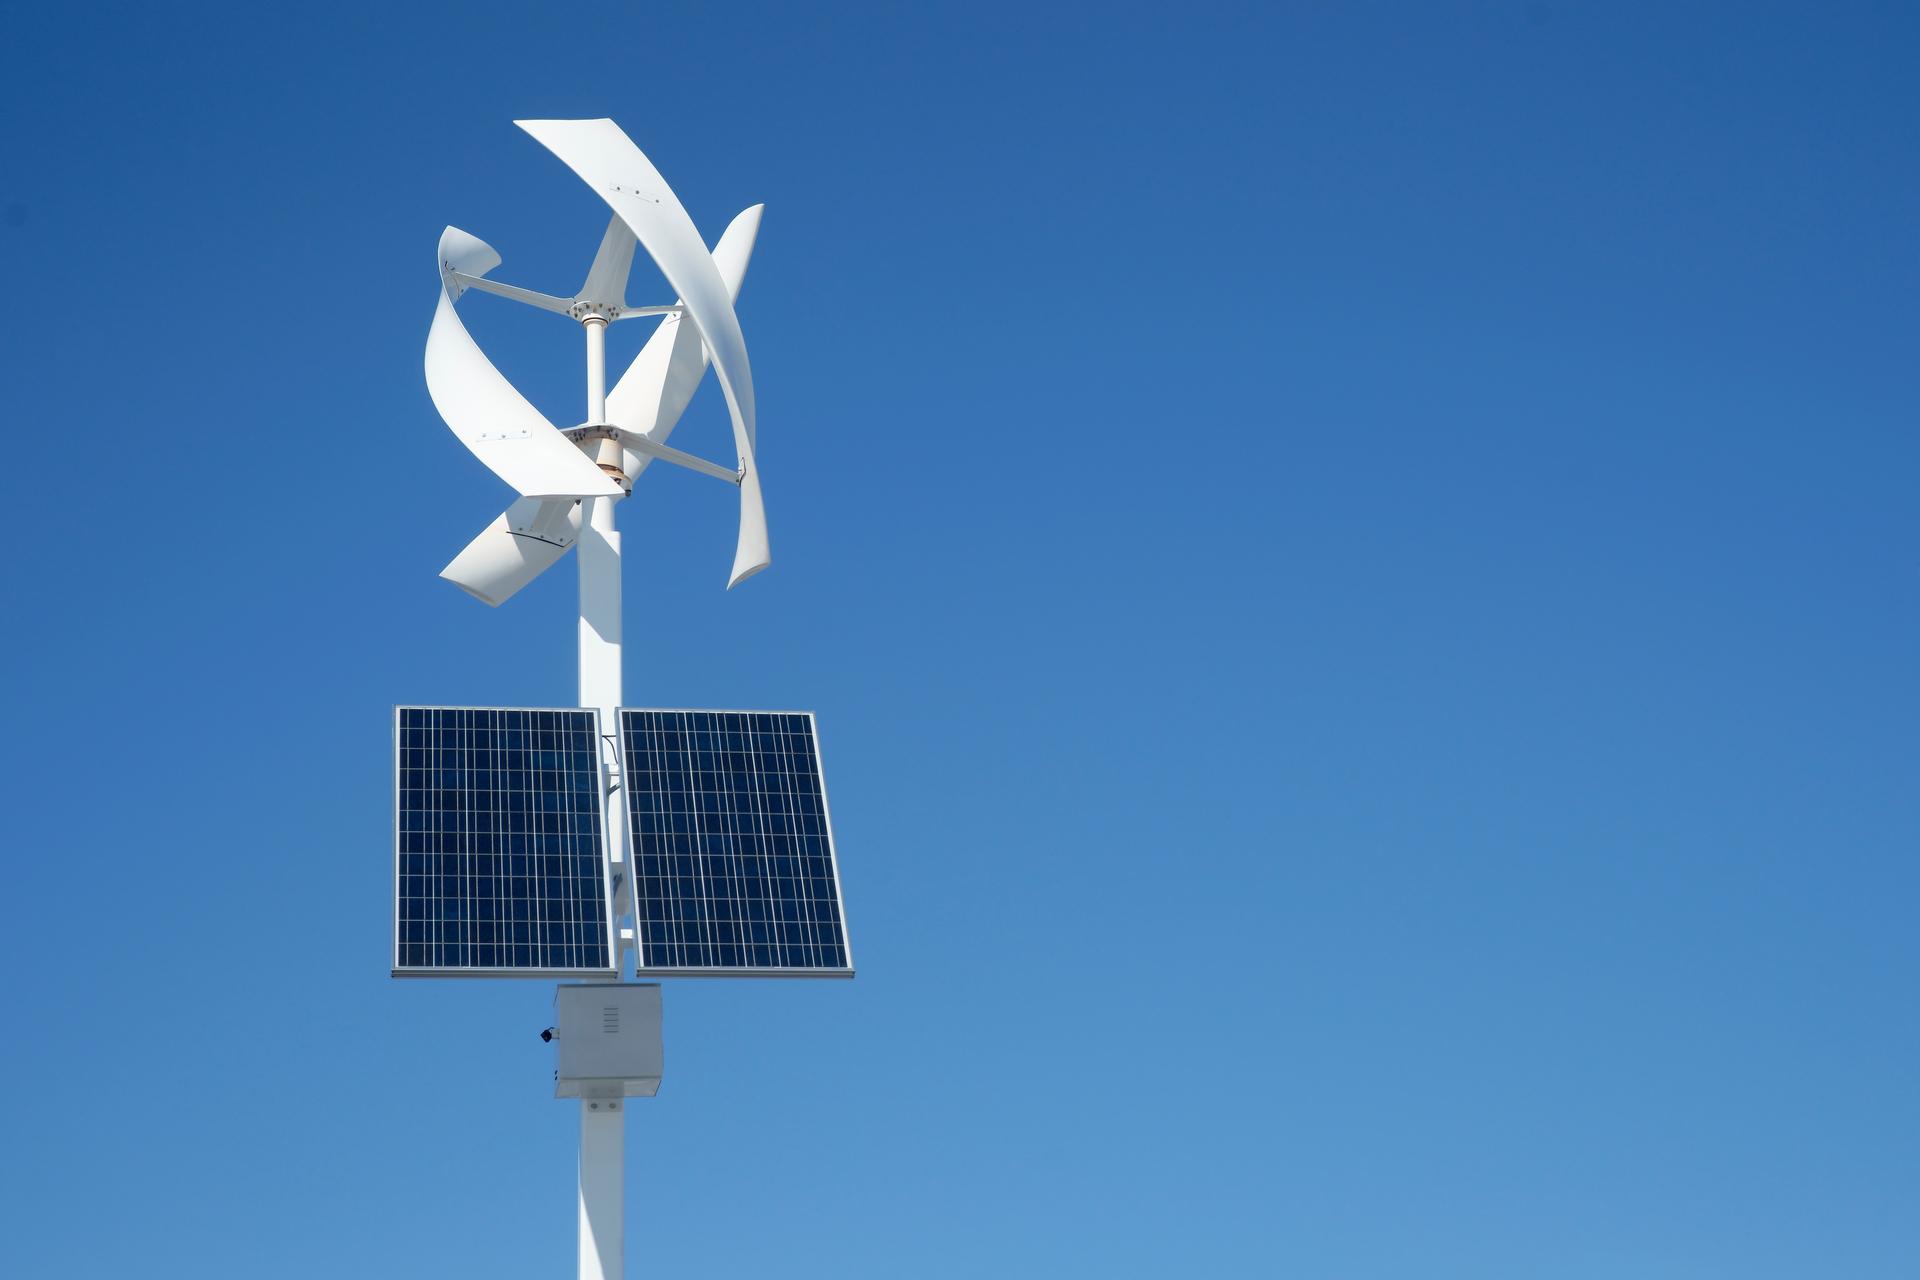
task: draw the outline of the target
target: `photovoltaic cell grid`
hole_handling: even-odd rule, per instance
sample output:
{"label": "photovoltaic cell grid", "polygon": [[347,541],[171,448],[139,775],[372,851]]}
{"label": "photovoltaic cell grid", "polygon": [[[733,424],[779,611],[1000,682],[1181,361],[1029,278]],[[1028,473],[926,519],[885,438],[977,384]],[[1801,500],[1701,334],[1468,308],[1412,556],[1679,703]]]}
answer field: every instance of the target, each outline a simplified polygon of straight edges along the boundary
{"label": "photovoltaic cell grid", "polygon": [[598,717],[593,710],[402,707],[397,709],[397,806],[395,974],[605,975],[613,972],[597,747]]}
{"label": "photovoltaic cell grid", "polygon": [[805,713],[621,709],[623,769],[643,973],[770,973],[845,976],[851,973],[813,720]]}

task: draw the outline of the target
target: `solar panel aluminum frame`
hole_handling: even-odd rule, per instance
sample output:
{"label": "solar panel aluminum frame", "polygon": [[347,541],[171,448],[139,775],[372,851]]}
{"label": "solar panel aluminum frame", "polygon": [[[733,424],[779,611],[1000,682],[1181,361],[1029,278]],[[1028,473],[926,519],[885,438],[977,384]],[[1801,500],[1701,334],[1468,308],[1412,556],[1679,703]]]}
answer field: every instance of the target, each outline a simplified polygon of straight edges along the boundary
{"label": "solar panel aluminum frame", "polygon": [[747,977],[813,979],[852,979],[856,972],[854,958],[825,773],[824,754],[816,715],[812,710],[622,706],[616,709],[616,744],[619,754],[623,788],[631,783],[623,715],[627,711],[697,713],[728,715],[805,715],[811,732],[836,905],[838,909],[842,948],[847,962],[844,968],[755,967],[751,966],[682,967],[648,967],[645,963],[645,943],[640,925],[640,860],[635,825],[630,816],[623,822],[629,871],[628,901],[635,924],[634,950],[637,978],[732,978]]}
{"label": "solar panel aluminum frame", "polygon": [[400,966],[400,943],[401,813],[400,809],[402,741],[400,715],[403,710],[466,711],[527,711],[531,712],[586,711],[592,718],[596,748],[603,749],[606,739],[598,708],[572,707],[524,707],[395,704],[393,725],[395,793],[394,820],[393,911],[391,948],[393,978],[467,978],[619,980],[621,943],[612,873],[608,856],[608,807],[611,799],[605,781],[605,756],[601,753],[596,771],[600,822],[599,856],[610,962],[609,966],[584,968],[441,967]]}

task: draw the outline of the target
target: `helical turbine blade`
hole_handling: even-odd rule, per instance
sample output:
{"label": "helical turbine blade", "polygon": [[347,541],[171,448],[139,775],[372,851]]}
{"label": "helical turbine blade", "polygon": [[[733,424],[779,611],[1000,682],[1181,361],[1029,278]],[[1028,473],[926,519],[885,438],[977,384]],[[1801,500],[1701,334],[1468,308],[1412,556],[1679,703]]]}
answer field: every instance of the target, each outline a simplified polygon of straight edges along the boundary
{"label": "helical turbine blade", "polygon": [[[754,393],[746,346],[732,304],[732,295],[689,215],[653,164],[611,119],[584,120],[532,120],[515,122],[584,180],[630,228],[677,293],[684,309],[680,327],[690,318],[706,348],[727,403],[742,473],[740,533],[729,588],[771,563],[754,453],[756,441]],[[750,224],[757,233],[757,213]]]}
{"label": "helical turbine blade", "polygon": [[[740,516],[736,555],[728,584],[728,589],[770,565],[770,548],[753,441],[736,430],[736,444],[741,452]],[[736,300],[753,251],[765,205],[755,205],[737,215],[713,250],[714,263],[729,291],[730,300]]]}
{"label": "helical turbine blade", "polygon": [[770,565],[770,554],[766,522],[756,462],[750,450],[742,456],[742,473],[740,485],[740,519],[735,558],[728,583],[729,589]]}
{"label": "helical turbine blade", "polygon": [[754,392],[745,342],[720,273],[689,215],[658,171],[626,134],[610,119],[583,120],[528,120],[515,122],[578,174],[632,230],[679,296],[708,348],[731,415],[750,450],[755,438]]}
{"label": "helical turbine blade", "polygon": [[[665,445],[696,390],[710,361],[696,326],[682,324],[680,314],[667,315],[608,395],[608,419],[616,426]],[[756,205],[735,216],[711,253],[731,302],[737,299],[748,266],[765,205]],[[628,477],[636,477],[652,460],[647,454],[629,450],[625,462]]]}
{"label": "helical turbine blade", "polygon": [[578,297],[597,303],[624,306],[625,292],[636,242],[631,231],[617,215],[611,219]]}
{"label": "helical turbine blade", "polygon": [[[652,335],[608,397],[608,417],[614,425],[664,445],[698,387],[710,359],[697,327],[681,323],[681,315],[668,315]],[[741,461],[741,514],[735,560],[728,584],[730,588],[770,564],[767,529],[752,445],[736,427],[735,440]],[[753,250],[765,205],[754,205],[734,218],[711,253],[731,304],[738,296]],[[646,454],[632,448],[625,451],[625,469],[634,478],[653,460]]]}
{"label": "helical turbine blade", "polygon": [[443,577],[489,605],[498,606],[559,560],[577,539],[581,520],[579,503],[573,498],[523,499],[516,502],[482,532],[440,572]]}
{"label": "helical turbine blade", "polygon": [[455,311],[455,304],[464,290],[454,273],[480,277],[500,263],[499,255],[484,242],[456,228],[447,227],[440,240],[439,257],[442,290],[426,345],[425,372],[431,399],[454,434],[492,471],[525,497],[609,496],[623,492],[620,486],[565,437],[506,380],[479,349]]}

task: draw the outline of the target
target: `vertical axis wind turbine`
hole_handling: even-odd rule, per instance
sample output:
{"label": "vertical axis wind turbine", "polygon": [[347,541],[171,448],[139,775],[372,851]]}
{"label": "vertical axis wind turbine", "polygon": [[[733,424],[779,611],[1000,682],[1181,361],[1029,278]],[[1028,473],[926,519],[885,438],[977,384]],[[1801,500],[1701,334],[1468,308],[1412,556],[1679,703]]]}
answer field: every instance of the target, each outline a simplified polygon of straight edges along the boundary
{"label": "vertical axis wind turbine", "polygon": [[[739,489],[739,532],[728,588],[768,566],[770,555],[757,466],[754,388],[745,342],[733,307],[754,246],[763,206],[739,213],[710,253],[685,209],[651,162],[611,119],[516,121],[594,190],[613,215],[582,286],[571,298],[541,293],[489,279],[501,256],[477,237],[448,226],[438,243],[441,292],[425,350],[425,375],[435,407],[461,442],[520,496],[445,567],[441,575],[491,606],[503,603],[577,544],[579,556],[579,703],[601,728],[580,822],[603,821],[592,837],[604,852],[602,946],[617,946],[611,969],[577,959],[589,951],[535,951],[535,960],[402,960],[438,945],[462,956],[482,927],[468,901],[429,904],[433,926],[456,943],[416,942],[401,933],[401,906],[443,891],[409,885],[409,819],[429,816],[439,802],[427,797],[432,765],[410,763],[410,753],[459,752],[462,732],[503,744],[534,736],[537,712],[456,712],[495,717],[483,731],[400,707],[395,972],[574,973],[617,982],[628,951],[644,957],[637,882],[628,867],[630,786],[620,801],[623,758],[650,740],[652,721],[622,721],[621,547],[614,508],[649,462],[661,460],[731,483]],[[657,1088],[659,1003],[655,987],[561,987],[561,1085],[567,1085],[568,1057],[601,1046],[598,1036],[567,1040],[567,997],[586,992],[595,1032],[616,1030],[617,1006],[647,1012],[644,1002],[619,1003],[618,993],[651,995],[652,1077],[586,1067],[581,1106],[579,1185],[580,1276],[597,1280],[622,1274],[623,1098]],[[586,344],[586,416],[582,424],[562,430],[535,409],[488,360],[462,323],[455,305],[470,291],[485,292],[572,318],[584,328]],[[710,363],[726,400],[737,461],[729,467],[681,451],[667,442]],[[659,326],[610,392],[606,385],[605,332],[610,323],[657,317]],[[671,303],[629,307],[625,295],[635,248],[644,247],[678,297]],[[433,827],[419,839],[422,862],[433,849],[476,847]],[[767,740],[801,742],[796,716],[754,715],[784,722]],[[653,966],[660,972],[710,972],[685,959]],[[469,782],[452,808],[489,800]],[[670,726],[656,740],[678,745],[683,730]],[[838,869],[833,873],[833,926],[838,929]],[[628,745],[609,729],[630,722]],[[798,747],[770,762],[803,760]],[[689,713],[626,712],[627,716],[681,716]],[[843,949],[831,954],[850,975]],[[813,750],[809,716],[804,741]]]}

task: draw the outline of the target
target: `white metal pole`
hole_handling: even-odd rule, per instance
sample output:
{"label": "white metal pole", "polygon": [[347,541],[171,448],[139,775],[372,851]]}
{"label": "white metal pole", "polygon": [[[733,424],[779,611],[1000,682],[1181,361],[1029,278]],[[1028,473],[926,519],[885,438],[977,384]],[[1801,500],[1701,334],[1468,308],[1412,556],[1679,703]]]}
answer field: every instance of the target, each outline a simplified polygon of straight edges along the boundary
{"label": "white metal pole", "polygon": [[603,733],[615,733],[614,712],[622,699],[620,537],[614,522],[615,497],[583,498],[582,522],[578,541],[580,601],[579,616],[579,706],[600,709]]}
{"label": "white metal pole", "polygon": [[[603,735],[619,734],[617,709],[622,703],[621,548],[614,517],[617,497],[584,498],[580,534],[576,548],[579,565],[578,673],[580,706],[599,710]],[[578,1173],[579,1280],[624,1280],[624,1105],[617,1101],[582,1101]],[[588,422],[605,423],[605,318],[595,316],[585,319],[588,363]],[[605,807],[608,847],[613,866],[625,889],[625,795],[614,791]],[[601,743],[602,777],[607,781],[618,775],[618,751],[604,736]],[[623,956],[617,939],[612,940],[616,964]]]}
{"label": "white metal pole", "polygon": [[623,1168],[624,1106],[620,1100],[581,1101],[581,1122],[579,1156],[579,1280],[623,1280]]}
{"label": "white metal pole", "polygon": [[[621,537],[614,522],[617,497],[583,498],[581,528],[576,550],[579,566],[578,678],[580,706],[599,709],[602,735],[618,735],[617,710],[622,701],[622,596]],[[606,415],[604,339],[607,320],[592,315],[585,320],[588,360],[588,422],[603,423]],[[606,806],[608,845],[616,873],[625,872],[624,795]],[[618,776],[619,758],[615,745],[602,736],[601,757],[603,780]],[[610,439],[596,442],[602,462],[610,456],[618,466],[619,449]]]}
{"label": "white metal pole", "polygon": [[605,357],[605,333],[608,321],[603,317],[591,314],[583,320],[587,338],[588,388],[588,423],[593,424],[604,424],[606,420]]}

